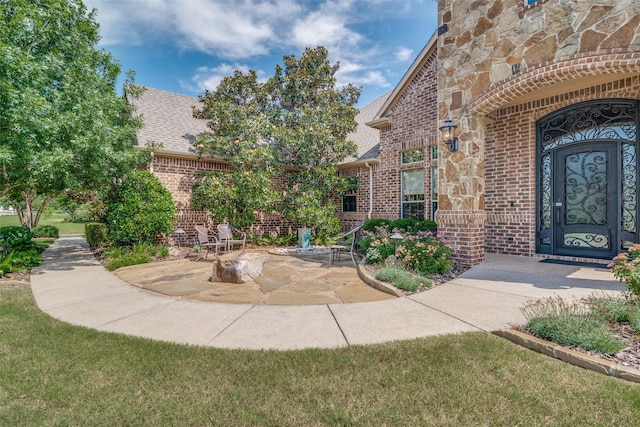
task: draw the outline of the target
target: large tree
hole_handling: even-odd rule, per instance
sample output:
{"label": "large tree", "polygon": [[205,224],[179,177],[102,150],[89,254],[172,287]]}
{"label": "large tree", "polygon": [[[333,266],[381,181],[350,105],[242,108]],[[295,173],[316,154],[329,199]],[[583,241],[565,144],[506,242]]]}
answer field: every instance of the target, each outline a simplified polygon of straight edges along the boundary
{"label": "large tree", "polygon": [[[0,195],[6,195],[16,207],[24,226],[35,227],[47,203],[66,189],[73,190],[98,188],[120,176],[141,161],[143,153],[131,146],[141,121],[133,117],[130,104],[116,93],[116,82],[120,72],[119,63],[112,55],[96,46],[100,38],[93,11],[89,13],[81,0],[14,0],[0,2]],[[140,91],[130,82],[128,92],[134,94]],[[34,212],[34,201],[40,197],[39,208]]]}
{"label": "large tree", "polygon": [[[194,112],[196,117],[209,120],[210,134],[199,139],[201,152],[222,158],[230,164],[232,170],[228,174],[206,173],[194,188],[194,202],[196,206],[209,209],[217,220],[227,219],[233,222],[235,214],[247,219],[254,210],[276,210],[295,223],[313,228],[324,235],[337,232],[336,206],[331,202],[331,194],[346,184],[337,174],[336,165],[348,156],[356,153],[355,143],[346,140],[346,135],[355,129],[356,104],[361,90],[349,84],[337,89],[335,74],[340,65],[330,63],[327,50],[323,47],[307,48],[300,58],[290,55],[284,57],[284,67],[278,66],[273,77],[261,84],[253,70],[246,74],[239,71],[224,79],[217,89],[200,97],[202,107]],[[273,184],[275,176],[281,177],[285,185],[277,198]],[[251,225],[246,220],[243,225]]]}

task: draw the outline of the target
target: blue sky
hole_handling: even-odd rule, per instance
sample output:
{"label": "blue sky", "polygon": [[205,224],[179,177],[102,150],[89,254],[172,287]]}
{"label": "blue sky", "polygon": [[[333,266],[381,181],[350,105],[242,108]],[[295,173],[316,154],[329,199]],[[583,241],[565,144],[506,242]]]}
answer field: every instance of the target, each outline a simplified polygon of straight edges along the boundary
{"label": "blue sky", "polygon": [[339,61],[338,84],[352,83],[364,88],[358,106],[362,107],[386,92],[394,88],[437,28],[437,1],[430,0],[85,0],[86,7],[96,9],[102,37],[101,46],[112,53],[121,63],[123,70],[135,69],[137,84],[196,97],[207,89],[214,89],[222,78],[232,74],[234,70],[255,69],[262,80],[273,75],[276,64],[282,64],[282,55],[293,54],[299,57],[305,47],[326,46],[332,62]]}

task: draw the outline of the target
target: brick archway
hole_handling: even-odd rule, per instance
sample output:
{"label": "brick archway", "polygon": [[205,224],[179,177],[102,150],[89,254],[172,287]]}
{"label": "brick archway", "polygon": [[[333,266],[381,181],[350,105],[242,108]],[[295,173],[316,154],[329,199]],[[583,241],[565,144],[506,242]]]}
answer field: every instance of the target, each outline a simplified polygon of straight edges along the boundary
{"label": "brick archway", "polygon": [[[569,56],[537,65],[493,85],[488,90],[472,99],[467,106],[470,112],[484,117],[494,111],[514,103],[520,103],[530,94],[538,93],[535,97],[540,98],[554,95],[556,87],[558,94],[567,92],[566,84],[572,81],[579,81],[580,87],[587,87],[613,80],[619,80],[627,76],[632,76],[640,73],[640,49],[624,50],[618,48],[604,51],[584,53]],[[541,90],[544,94],[540,95]]]}

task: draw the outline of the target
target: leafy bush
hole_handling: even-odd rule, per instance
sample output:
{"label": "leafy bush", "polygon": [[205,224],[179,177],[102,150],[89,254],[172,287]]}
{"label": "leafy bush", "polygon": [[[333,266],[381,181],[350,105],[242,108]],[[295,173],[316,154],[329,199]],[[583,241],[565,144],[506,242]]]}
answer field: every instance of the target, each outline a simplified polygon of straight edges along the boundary
{"label": "leafy bush", "polygon": [[169,255],[169,248],[165,246],[161,245],[156,245],[146,242],[145,243],[137,244],[133,246],[132,251],[133,254],[145,254],[151,257],[165,257]]}
{"label": "leafy bush", "polygon": [[417,277],[402,269],[397,267],[386,267],[379,270],[376,274],[376,279],[393,284],[396,288],[411,292],[417,291],[421,286],[430,287],[432,282],[428,279],[423,277]]}
{"label": "leafy bush", "polygon": [[33,231],[28,228],[19,226],[7,226],[5,227],[0,227],[0,242],[2,243],[4,252],[8,252],[12,250],[26,250],[34,247],[35,244],[31,241],[34,236]]}
{"label": "leafy bush", "polygon": [[640,298],[640,244],[635,244],[625,253],[618,254],[609,265],[615,277],[621,281],[624,281],[632,295],[636,298]]}
{"label": "leafy bush", "polygon": [[592,296],[586,300],[587,304],[590,309],[591,316],[597,319],[610,323],[629,323],[631,318],[639,309],[638,305],[633,301],[628,299],[609,297],[611,296],[599,297]]}
{"label": "leafy bush", "polygon": [[536,336],[543,339],[552,341],[565,346],[576,346],[588,351],[593,350],[608,354],[614,354],[621,350],[624,346],[621,342],[614,338],[608,331],[603,322],[588,317],[575,315],[566,314],[558,316],[535,318],[530,320],[527,324],[527,329]]}
{"label": "leafy bush", "polygon": [[437,231],[437,224],[435,221],[429,220],[422,220],[424,221],[419,221],[415,226],[416,231],[420,230],[421,231]]}
{"label": "leafy bush", "polygon": [[35,267],[40,265],[43,259],[40,250],[33,248],[27,250],[14,252],[11,262],[13,269],[22,267],[23,268]]}
{"label": "leafy bush", "polygon": [[364,222],[363,225],[362,229],[363,231],[367,231],[374,232],[378,227],[382,227],[386,230],[391,222],[390,220],[383,218],[372,218],[374,219],[369,219]]}
{"label": "leafy bush", "polygon": [[85,223],[85,237],[87,241],[92,248],[100,247],[108,243],[108,232],[107,225],[102,223]]}
{"label": "leafy bush", "polygon": [[388,226],[388,231],[393,232],[413,232],[416,228],[417,220],[412,218],[402,218],[392,221]]}
{"label": "leafy bush", "polygon": [[118,185],[114,186],[108,197],[107,216],[107,224],[111,238],[116,244],[126,246],[144,242],[156,242],[157,236],[170,233],[173,228],[177,210],[174,202],[169,191],[163,187],[157,177],[147,171],[133,171]]}
{"label": "leafy bush", "polygon": [[[373,231],[364,231],[364,238],[360,240],[359,244],[367,259],[367,263],[374,264],[382,262],[391,255],[395,255],[400,263],[407,269],[419,272],[426,275],[436,273],[446,273],[450,270],[454,262],[451,257],[453,252],[439,235],[429,231],[404,232],[404,239],[396,243],[390,237],[390,232],[398,228],[386,229],[380,226]],[[397,224],[407,224],[407,222]]]}
{"label": "leafy bush", "polygon": [[122,256],[128,253],[128,249],[124,247],[114,246],[104,250],[101,254],[103,257],[110,258],[117,258]]}
{"label": "leafy bush", "polygon": [[34,237],[37,238],[48,238],[46,237],[55,238],[59,238],[59,231],[57,227],[49,225],[41,225],[33,229]]}
{"label": "leafy bush", "polygon": [[105,266],[106,269],[111,271],[122,267],[134,265],[143,264],[151,262],[152,257],[146,254],[136,253],[130,253],[117,258],[115,258],[108,262]]}

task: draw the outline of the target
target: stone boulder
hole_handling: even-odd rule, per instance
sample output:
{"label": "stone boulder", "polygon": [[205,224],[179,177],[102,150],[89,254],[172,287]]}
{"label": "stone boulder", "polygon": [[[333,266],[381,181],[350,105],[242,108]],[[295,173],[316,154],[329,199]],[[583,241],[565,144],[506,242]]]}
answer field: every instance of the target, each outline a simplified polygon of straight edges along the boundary
{"label": "stone boulder", "polygon": [[264,255],[257,253],[243,253],[238,256],[233,258],[227,258],[227,256],[220,257],[213,265],[213,270],[211,280],[213,282],[238,283],[245,283],[251,281],[262,273],[263,265],[266,259]]}

